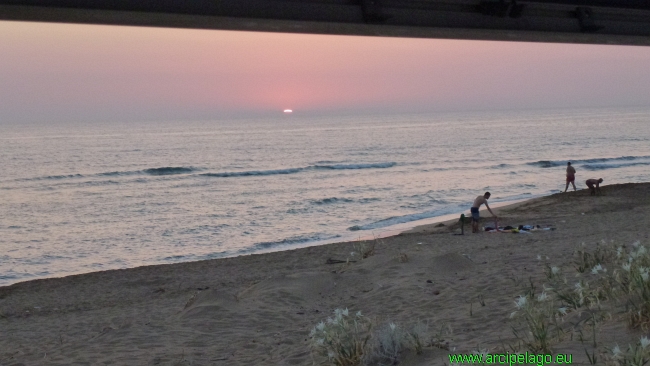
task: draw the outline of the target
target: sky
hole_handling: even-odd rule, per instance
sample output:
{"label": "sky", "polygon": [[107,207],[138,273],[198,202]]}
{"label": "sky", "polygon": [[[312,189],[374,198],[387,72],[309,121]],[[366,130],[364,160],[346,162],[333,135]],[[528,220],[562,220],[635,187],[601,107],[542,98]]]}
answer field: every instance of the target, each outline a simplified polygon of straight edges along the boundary
{"label": "sky", "polygon": [[86,121],[104,121],[208,119],[260,114],[281,114],[284,109],[293,109],[295,114],[382,113],[469,111],[517,109],[650,106],[650,47],[367,37],[292,34],[20,22],[0,22],[0,122],[79,120]]}

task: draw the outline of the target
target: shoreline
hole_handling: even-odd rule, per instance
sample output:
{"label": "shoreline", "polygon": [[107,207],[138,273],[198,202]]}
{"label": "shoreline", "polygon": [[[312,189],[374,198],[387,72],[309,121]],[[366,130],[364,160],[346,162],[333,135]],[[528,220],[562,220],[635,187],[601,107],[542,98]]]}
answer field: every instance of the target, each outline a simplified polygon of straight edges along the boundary
{"label": "shoreline", "polygon": [[[464,213],[466,217],[470,217],[469,208],[462,212],[448,214],[402,223],[391,225],[380,229],[372,230],[363,230],[364,235],[355,235],[355,232],[347,233],[340,235],[336,238],[326,240],[309,242],[302,245],[297,245],[289,247],[278,246],[278,247],[265,249],[253,252],[235,255],[228,255],[221,257],[190,261],[148,264],[134,267],[108,269],[97,271],[84,272],[68,274],[61,276],[54,276],[42,277],[19,281],[4,285],[0,285],[0,289],[22,283],[47,279],[59,279],[68,277],[108,271],[125,270],[143,267],[173,265],[183,263],[190,263],[240,257],[245,256],[288,251],[324,245],[383,239],[408,233],[416,232],[432,225],[443,223],[448,226],[458,221],[460,214]],[[500,208],[507,208],[507,207],[539,198],[545,197],[548,195],[543,195],[526,199],[519,199],[511,201],[506,201],[496,202],[491,206],[495,211]],[[482,216],[487,211],[484,207],[481,211]]]}
{"label": "shoreline", "polygon": [[[374,251],[366,258],[345,262],[361,243],[346,242],[268,253],[172,264],[153,265],[22,282],[0,288],[0,351],[0,364],[63,365],[77,363],[131,365],[135,364],[252,365],[310,365],[309,331],[338,308],[359,311],[378,325],[387,320],[406,327],[419,320],[444,337],[443,346],[426,346],[422,354],[403,352],[401,366],[444,365],[450,352],[471,353],[479,347],[495,352],[518,341],[511,328],[516,299],[532,287],[535,297],[544,289],[546,265],[557,266],[568,275],[574,266],[574,251],[582,243],[591,251],[600,243],[628,245],[637,242],[650,247],[650,182],[602,186],[603,195],[593,197],[585,190],[545,196],[494,209],[503,224],[529,223],[550,224],[557,230],[518,234],[481,233],[456,236],[454,225],[424,225],[415,231],[372,241]],[[598,343],[596,352],[638,341],[641,331],[628,328],[614,311],[612,317],[598,324],[595,341],[590,339],[584,344],[568,336],[552,345],[554,353],[572,354],[574,364],[587,363],[584,348],[592,342]],[[564,324],[578,320],[574,316]]]}

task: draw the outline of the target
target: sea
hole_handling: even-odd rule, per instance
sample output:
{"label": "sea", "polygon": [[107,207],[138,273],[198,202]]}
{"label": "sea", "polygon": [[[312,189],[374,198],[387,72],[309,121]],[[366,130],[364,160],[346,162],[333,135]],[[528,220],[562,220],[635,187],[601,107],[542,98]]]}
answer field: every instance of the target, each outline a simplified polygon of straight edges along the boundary
{"label": "sea", "polygon": [[376,115],[303,116],[298,112],[268,117],[163,122],[86,122],[0,123],[0,286],[36,279],[139,266],[194,261],[290,249],[312,245],[384,236],[450,215],[467,212],[474,198],[490,190],[492,206],[552,194],[565,189],[565,170],[568,160],[575,166],[578,189],[584,189],[587,178],[604,178],[604,184],[650,181],[650,108],[579,109]]}

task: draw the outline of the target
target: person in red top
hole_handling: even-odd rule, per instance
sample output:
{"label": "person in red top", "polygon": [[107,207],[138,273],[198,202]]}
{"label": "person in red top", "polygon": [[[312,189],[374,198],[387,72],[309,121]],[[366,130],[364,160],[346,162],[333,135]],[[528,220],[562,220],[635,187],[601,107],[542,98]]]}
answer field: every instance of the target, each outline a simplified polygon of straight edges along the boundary
{"label": "person in red top", "polygon": [[566,185],[564,193],[565,191],[566,193],[570,183],[573,187],[574,191],[576,191],[575,180],[575,176],[576,170],[572,167],[571,162],[567,162],[566,175]]}

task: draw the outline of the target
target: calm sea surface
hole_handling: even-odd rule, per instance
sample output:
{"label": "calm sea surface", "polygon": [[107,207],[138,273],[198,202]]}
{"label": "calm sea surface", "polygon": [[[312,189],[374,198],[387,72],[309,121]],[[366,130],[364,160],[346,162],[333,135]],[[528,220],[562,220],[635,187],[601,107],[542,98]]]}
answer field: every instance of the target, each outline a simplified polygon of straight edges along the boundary
{"label": "calm sea surface", "polygon": [[489,189],[492,203],[543,196],[563,190],[566,161],[574,162],[579,189],[587,178],[604,178],[604,184],[650,181],[650,109],[578,110],[311,118],[294,114],[271,119],[183,122],[40,124],[0,123],[0,285],[40,278],[154,264],[192,261],[276,250],[385,233],[398,224],[467,211],[474,197]]}

